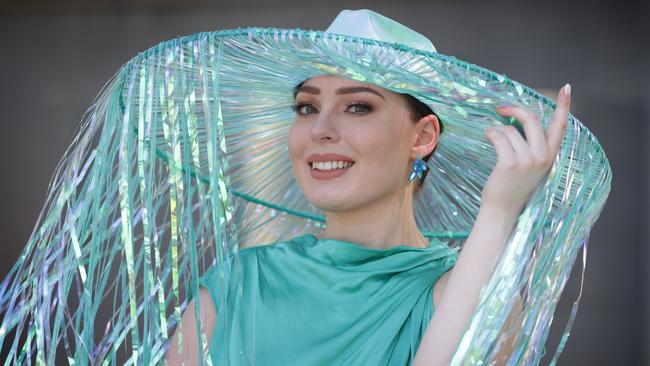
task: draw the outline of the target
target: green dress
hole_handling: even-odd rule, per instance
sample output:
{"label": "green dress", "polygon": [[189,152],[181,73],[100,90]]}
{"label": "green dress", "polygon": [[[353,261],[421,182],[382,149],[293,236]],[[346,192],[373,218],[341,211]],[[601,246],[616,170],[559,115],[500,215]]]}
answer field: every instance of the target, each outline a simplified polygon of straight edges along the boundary
{"label": "green dress", "polygon": [[[226,304],[221,302],[218,294],[222,291],[215,266],[211,267],[199,280],[199,285],[208,288],[217,309],[217,323],[212,335],[210,346],[210,356],[214,365],[295,365],[411,365],[421,339],[433,314],[432,289],[437,280],[456,263],[458,252],[436,239],[431,240],[426,248],[399,246],[383,249],[371,249],[355,243],[329,239],[319,239],[311,234],[306,234],[268,245],[244,248],[239,251],[243,291],[243,299],[238,310],[244,313],[242,326],[233,327],[234,301],[237,289],[238,275],[231,275]],[[244,349],[249,350],[240,361],[240,331],[245,332],[243,339],[249,343]],[[229,336],[232,343],[227,351],[224,340]]]}

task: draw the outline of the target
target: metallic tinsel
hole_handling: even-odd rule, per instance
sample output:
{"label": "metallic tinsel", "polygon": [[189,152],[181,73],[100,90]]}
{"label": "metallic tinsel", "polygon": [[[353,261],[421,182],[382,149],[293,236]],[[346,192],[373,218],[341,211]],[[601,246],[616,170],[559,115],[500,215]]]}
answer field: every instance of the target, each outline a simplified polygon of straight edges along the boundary
{"label": "metallic tinsel", "polygon": [[[494,112],[495,105],[507,103],[525,106],[537,113],[546,128],[556,104],[534,91],[504,76],[449,56],[415,50],[401,45],[311,31],[268,28],[247,28],[197,34],[166,41],[134,57],[108,82],[86,114],[81,127],[56,170],[45,205],[25,249],[0,287],[0,343],[7,354],[5,364],[159,364],[189,299],[198,295],[197,279],[210,265],[219,264],[224,280],[238,267],[228,268],[226,258],[242,246],[270,243],[308,232],[317,232],[324,222],[322,214],[306,200],[293,178],[285,139],[292,120],[292,87],[309,77],[329,73],[375,84],[397,92],[410,93],[430,106],[446,125],[435,154],[428,164],[429,175],[415,205],[417,223],[425,235],[438,238],[453,246],[462,246],[480,206],[480,192],[496,160],[495,150],[482,134],[485,128],[509,122]],[[567,133],[556,163],[530,199],[520,217],[453,360],[453,365],[488,364],[498,349],[498,336],[516,294],[523,295],[525,310],[518,323],[523,327],[508,365],[535,365],[540,362],[555,308],[574,263],[604,205],[610,189],[611,168],[596,138],[572,115]],[[576,302],[556,357],[564,346],[577,309]]]}

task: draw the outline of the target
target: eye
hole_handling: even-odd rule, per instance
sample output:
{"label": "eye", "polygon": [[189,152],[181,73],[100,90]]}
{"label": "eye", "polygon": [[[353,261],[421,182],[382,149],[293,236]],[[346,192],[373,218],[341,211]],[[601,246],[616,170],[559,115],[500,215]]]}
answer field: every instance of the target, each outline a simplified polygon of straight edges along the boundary
{"label": "eye", "polygon": [[356,102],[357,103],[350,104],[347,109],[352,109],[353,114],[363,114],[368,113],[372,111],[372,107],[366,103],[362,103]]}
{"label": "eye", "polygon": [[297,103],[291,107],[292,110],[299,115],[307,115],[310,108],[316,111],[316,109],[312,104],[306,103]]}

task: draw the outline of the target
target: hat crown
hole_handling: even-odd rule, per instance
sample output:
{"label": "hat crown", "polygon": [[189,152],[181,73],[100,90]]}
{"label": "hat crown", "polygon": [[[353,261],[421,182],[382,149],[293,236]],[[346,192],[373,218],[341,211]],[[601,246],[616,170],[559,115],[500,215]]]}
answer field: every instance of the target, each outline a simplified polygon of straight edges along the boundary
{"label": "hat crown", "polygon": [[412,48],[430,52],[437,52],[431,41],[421,34],[389,18],[368,9],[350,10],[345,9],[341,11],[330,25],[325,32],[371,39],[379,41],[404,44]]}

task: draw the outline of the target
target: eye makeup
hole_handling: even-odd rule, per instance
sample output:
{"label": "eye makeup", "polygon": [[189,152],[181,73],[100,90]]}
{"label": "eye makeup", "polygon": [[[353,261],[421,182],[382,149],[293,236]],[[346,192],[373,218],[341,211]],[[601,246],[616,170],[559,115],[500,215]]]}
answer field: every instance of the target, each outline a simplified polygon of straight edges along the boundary
{"label": "eye makeup", "polygon": [[[374,110],[372,106],[365,102],[356,101],[348,104],[346,110],[348,110],[353,107],[361,108],[362,112],[350,112],[356,114],[366,114],[371,112]],[[299,115],[307,115],[307,113],[301,113],[301,108],[310,106],[315,109],[317,109],[310,103],[302,102],[298,102],[291,106],[291,110],[295,113]]]}

